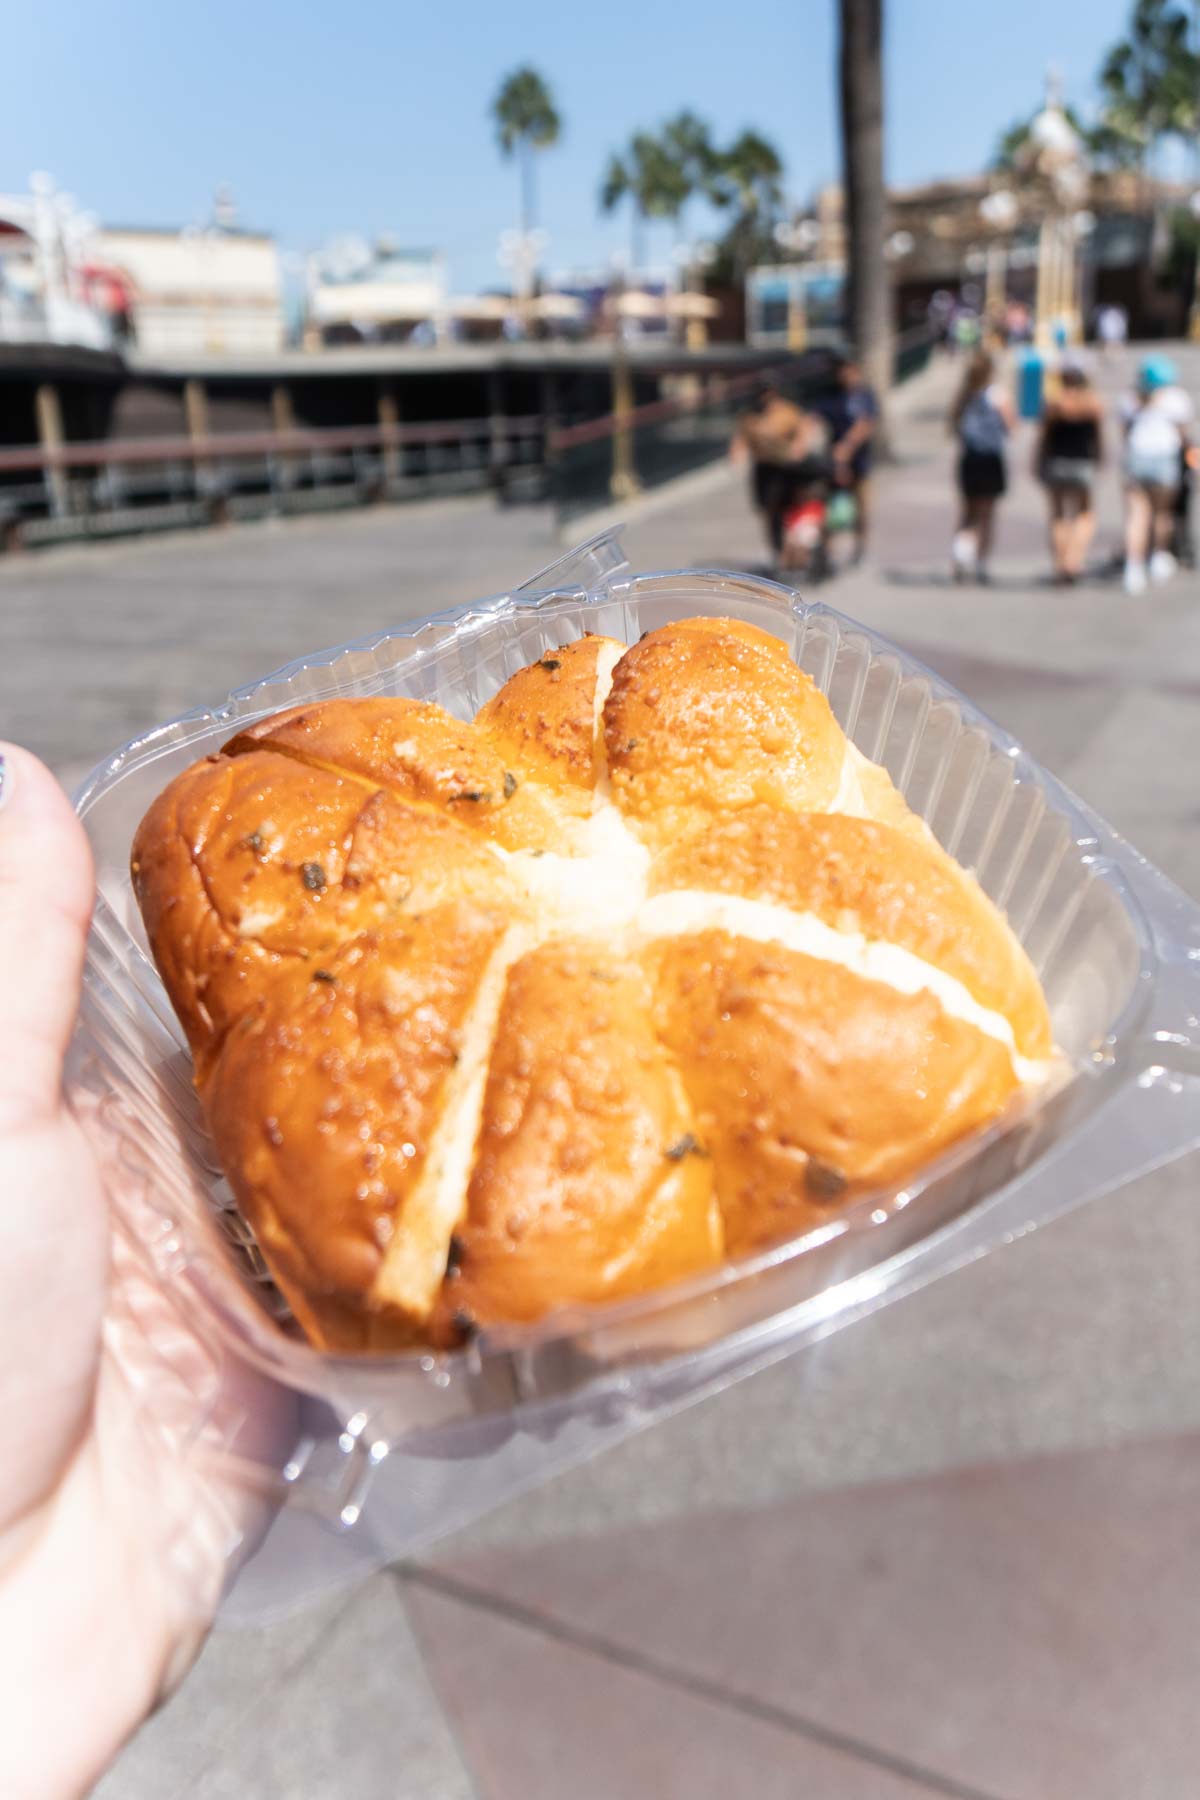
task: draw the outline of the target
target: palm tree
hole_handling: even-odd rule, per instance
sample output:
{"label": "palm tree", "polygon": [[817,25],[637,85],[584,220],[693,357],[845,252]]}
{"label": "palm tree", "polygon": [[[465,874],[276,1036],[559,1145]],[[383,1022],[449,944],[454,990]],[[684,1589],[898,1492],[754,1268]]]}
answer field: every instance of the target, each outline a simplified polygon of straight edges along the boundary
{"label": "palm tree", "polygon": [[847,314],[854,350],[876,395],[882,398],[892,383],[892,335],[890,286],[884,252],[886,202],[883,171],[882,0],[840,0],[839,72],[843,181],[846,214]]}
{"label": "palm tree", "polygon": [[1171,0],[1136,0],[1127,36],[1110,50],[1100,70],[1099,81],[1104,97],[1101,128],[1143,167],[1159,138],[1170,135],[1193,136],[1200,121],[1198,86],[1200,82],[1200,59],[1191,45],[1189,16]]}
{"label": "palm tree", "polygon": [[643,259],[644,226],[648,219],[677,219],[689,195],[690,187],[685,173],[665,141],[645,131],[634,134],[626,151],[611,157],[601,185],[599,199],[602,210],[608,214],[627,199],[631,206],[631,252],[634,269],[640,267]]}
{"label": "palm tree", "polygon": [[776,148],[756,131],[743,130],[726,149],[716,152],[706,186],[707,195],[718,208],[734,209],[735,215],[719,247],[717,264],[725,278],[743,278],[752,264],[775,254],[772,230],[777,221],[782,200],[783,162]]}
{"label": "palm tree", "polygon": [[662,131],[662,143],[678,169],[687,193],[680,209],[680,216],[688,200],[700,195],[712,198],[719,164],[718,155],[713,145],[710,129],[706,122],[688,109],[684,109],[665,124]]}
{"label": "palm tree", "polygon": [[541,75],[529,65],[510,73],[501,85],[491,108],[500,149],[505,157],[518,155],[521,175],[521,227],[523,236],[528,237],[536,222],[536,153],[556,144],[561,132],[561,121],[548,88]]}

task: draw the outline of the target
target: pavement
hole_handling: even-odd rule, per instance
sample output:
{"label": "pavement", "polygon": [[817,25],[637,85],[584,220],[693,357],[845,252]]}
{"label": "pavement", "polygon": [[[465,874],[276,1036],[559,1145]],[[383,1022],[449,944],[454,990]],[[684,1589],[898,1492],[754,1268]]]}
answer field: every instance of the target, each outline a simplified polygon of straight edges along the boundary
{"label": "pavement", "polygon": [[[1195,1793],[1195,1695],[1200,1689],[1200,1576],[1194,1550],[1200,1495],[1200,1213],[1194,1157],[1093,1204],[515,1500],[423,1556],[277,1625],[216,1633],[175,1699],[143,1729],[96,1791],[102,1800],[355,1795],[362,1800],[691,1800],[742,1795],[793,1800],[1180,1800]],[[36,556],[0,564],[0,732],[25,740],[71,779],[126,736],[307,650],[517,582],[555,554],[545,513],[465,501]],[[1096,576],[1071,592],[1047,585],[1044,516],[1025,437],[1016,444],[991,587],[954,588],[948,578],[953,456],[943,426],[953,372],[938,364],[905,391],[896,409],[897,462],[877,475],[875,536],[865,565],[840,576],[823,597],[911,648],[962,688],[1194,895],[1200,884],[1200,579],[1186,574],[1134,603],[1103,568],[1120,535],[1116,472],[1103,477]],[[632,520],[625,539],[634,566],[757,566],[763,552],[741,477],[664,498]],[[1180,350],[1185,384],[1200,397],[1200,355]],[[1128,378],[1132,356],[1104,368],[1107,389]]]}

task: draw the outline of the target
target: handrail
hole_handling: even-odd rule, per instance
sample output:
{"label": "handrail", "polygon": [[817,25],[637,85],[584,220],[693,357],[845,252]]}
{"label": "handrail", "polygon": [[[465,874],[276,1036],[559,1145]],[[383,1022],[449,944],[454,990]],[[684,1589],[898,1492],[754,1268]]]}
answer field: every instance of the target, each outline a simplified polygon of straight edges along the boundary
{"label": "handrail", "polygon": [[[622,415],[610,412],[597,419],[570,426],[552,429],[548,436],[549,449],[558,452],[609,437],[619,430],[635,429],[685,416],[702,410],[711,403],[711,396],[703,392],[691,397],[653,401],[633,408]],[[726,398],[750,392],[761,383],[798,373],[793,361],[729,377],[720,377],[722,396]]]}
{"label": "handrail", "polygon": [[[552,429],[548,435],[548,449],[559,452],[612,437],[619,431],[635,430],[698,412],[711,403],[711,396],[702,392],[693,396],[649,402],[621,414],[610,412],[594,420]],[[722,379],[722,397],[726,399],[748,393],[765,381],[778,381],[804,372],[794,359]],[[928,325],[919,325],[893,338],[893,351],[897,364],[902,355],[925,344],[932,344],[933,335]]]}
{"label": "handrail", "polygon": [[209,435],[67,442],[55,447],[23,446],[0,449],[0,471],[39,471],[185,461],[200,462],[247,456],[293,456],[340,450],[400,448],[407,444],[445,443],[467,438],[488,438],[497,427],[507,436],[537,436],[545,426],[541,414],[388,426],[316,428],[261,432],[228,432]]}

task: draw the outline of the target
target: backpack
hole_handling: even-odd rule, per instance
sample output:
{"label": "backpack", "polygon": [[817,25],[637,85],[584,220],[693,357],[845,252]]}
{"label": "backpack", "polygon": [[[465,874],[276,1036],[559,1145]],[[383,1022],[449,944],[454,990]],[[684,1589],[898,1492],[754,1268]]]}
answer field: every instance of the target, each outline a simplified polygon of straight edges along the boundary
{"label": "backpack", "polygon": [[959,423],[959,433],[963,447],[966,451],[977,454],[1002,455],[1007,434],[1004,419],[986,391],[981,391],[972,396],[962,414]]}

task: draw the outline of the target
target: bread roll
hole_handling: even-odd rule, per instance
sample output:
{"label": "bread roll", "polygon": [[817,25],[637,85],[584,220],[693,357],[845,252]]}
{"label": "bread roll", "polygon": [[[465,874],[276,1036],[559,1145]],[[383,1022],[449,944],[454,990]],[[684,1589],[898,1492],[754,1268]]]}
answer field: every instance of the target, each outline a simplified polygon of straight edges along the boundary
{"label": "bread roll", "polygon": [[152,951],[187,1035],[208,1123],[234,1193],[298,1322],[318,1346],[345,1352],[455,1343],[472,1332],[645,1292],[824,1224],[857,1193],[909,1178],[946,1146],[997,1117],[1023,1087],[1044,1078],[1054,1047],[1037,976],[1002,916],[906,806],[887,775],[848,744],[823,696],[773,637],[739,621],[702,618],[671,623],[630,648],[593,635],[550,651],[512,677],[467,725],[427,703],[391,698],[318,702],[261,721],[175,779],[138,828],[131,867]]}

